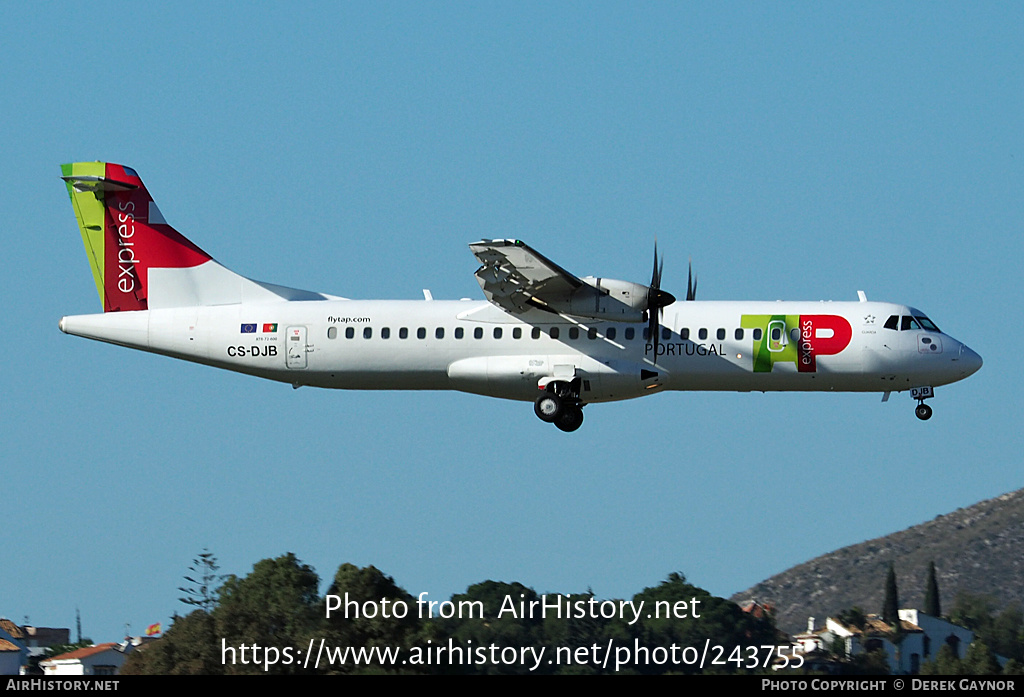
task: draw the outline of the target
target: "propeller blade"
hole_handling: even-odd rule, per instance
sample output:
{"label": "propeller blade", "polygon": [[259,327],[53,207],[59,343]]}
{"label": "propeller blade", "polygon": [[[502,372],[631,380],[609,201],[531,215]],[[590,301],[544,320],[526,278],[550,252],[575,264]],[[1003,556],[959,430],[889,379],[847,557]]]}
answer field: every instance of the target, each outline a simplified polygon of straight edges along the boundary
{"label": "propeller blade", "polygon": [[652,278],[650,286],[652,289],[656,289],[660,287],[661,272],[659,265],[657,246],[657,242],[655,239],[654,250],[654,259],[652,273]]}
{"label": "propeller blade", "polygon": [[697,280],[692,273],[692,259],[691,259],[688,266],[688,275],[686,301],[692,301],[696,299]]}
{"label": "propeller blade", "polygon": [[676,298],[671,294],[660,289],[664,261],[663,257],[659,262],[657,247],[657,243],[655,239],[654,252],[654,259],[651,283],[648,290],[647,301],[648,325],[648,340],[652,345],[654,351],[653,362],[656,364],[660,339],[660,320],[663,314],[663,308],[675,302]]}

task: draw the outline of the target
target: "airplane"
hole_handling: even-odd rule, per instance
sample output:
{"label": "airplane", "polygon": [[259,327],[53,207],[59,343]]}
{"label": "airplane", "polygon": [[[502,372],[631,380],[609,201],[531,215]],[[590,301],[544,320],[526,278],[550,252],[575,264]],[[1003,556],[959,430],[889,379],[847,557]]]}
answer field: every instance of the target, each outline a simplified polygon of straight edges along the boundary
{"label": "airplane", "polygon": [[696,301],[696,279],[689,272],[685,302],[663,290],[656,244],[650,285],[597,277],[577,277],[519,240],[482,240],[468,245],[480,264],[475,274],[486,300],[438,301],[425,289],[423,300],[355,300],[251,280],[227,269],[168,224],[135,169],[112,163],[86,162],[62,165],[62,175],[73,205],[104,313],[62,317],[58,327],[66,333],[300,386],[362,390],[454,390],[533,403],[536,416],[568,433],[581,427],[586,405],[636,398],[668,390],[881,392],[885,403],[892,392],[910,391],[920,420],[931,418],[934,388],[967,378],[983,365],[980,355],[941,330],[924,313],[907,305],[869,301],[861,290],[858,302]]}

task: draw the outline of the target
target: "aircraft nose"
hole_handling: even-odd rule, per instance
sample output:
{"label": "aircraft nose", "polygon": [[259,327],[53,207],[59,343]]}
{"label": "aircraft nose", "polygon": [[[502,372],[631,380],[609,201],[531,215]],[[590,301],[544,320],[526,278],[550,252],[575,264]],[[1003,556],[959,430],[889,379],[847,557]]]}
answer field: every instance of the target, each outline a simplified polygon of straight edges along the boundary
{"label": "aircraft nose", "polygon": [[965,345],[961,344],[960,354],[957,361],[960,362],[964,377],[969,376],[976,372],[982,367],[983,361],[980,355]]}

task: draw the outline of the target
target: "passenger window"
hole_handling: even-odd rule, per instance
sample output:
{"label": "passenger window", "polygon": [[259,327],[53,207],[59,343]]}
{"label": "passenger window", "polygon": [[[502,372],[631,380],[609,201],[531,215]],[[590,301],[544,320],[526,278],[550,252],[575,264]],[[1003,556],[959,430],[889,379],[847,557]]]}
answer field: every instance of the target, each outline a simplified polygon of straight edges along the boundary
{"label": "passenger window", "polygon": [[417,338],[420,339],[425,339],[426,335],[426,329],[421,327],[417,329]]}
{"label": "passenger window", "polygon": [[734,334],[735,340],[742,340],[744,337],[744,329],[740,328],[737,328]]}
{"label": "passenger window", "polygon": [[667,340],[671,339],[672,335],[672,334],[671,330],[667,328],[663,328],[662,331],[662,338],[663,340]]}
{"label": "passenger window", "polygon": [[761,328],[755,328],[752,333],[754,341],[761,341],[763,334]]}
{"label": "passenger window", "polygon": [[597,330],[594,328],[590,328],[588,331],[588,339],[593,340],[597,338]]}
{"label": "passenger window", "polygon": [[457,339],[462,339],[464,336],[464,329],[461,327],[457,327],[454,331],[454,338]]}
{"label": "passenger window", "polygon": [[350,339],[354,338],[355,333],[353,327],[347,327],[345,331],[345,338]]}
{"label": "passenger window", "polygon": [[444,337],[445,332],[444,328],[440,327],[439,327],[435,329],[435,338],[438,339],[443,339]]}
{"label": "passenger window", "polygon": [[328,339],[332,339],[332,340],[337,338],[337,326],[332,326],[328,328],[327,335]]}
{"label": "passenger window", "polygon": [[685,340],[689,340],[690,332],[689,328],[683,328],[680,332],[680,336],[682,340],[687,341]]}
{"label": "passenger window", "polygon": [[381,338],[384,339],[389,339],[390,337],[390,328],[386,327],[384,327],[381,331]]}
{"label": "passenger window", "polygon": [[799,328],[794,327],[790,331],[790,340],[793,342],[799,342],[800,338]]}
{"label": "passenger window", "polygon": [[407,339],[408,337],[408,328],[402,327],[399,331],[399,338],[402,339]]}
{"label": "passenger window", "polygon": [[493,331],[493,335],[494,339],[498,339],[502,338],[503,332],[502,328],[500,327],[495,327]]}
{"label": "passenger window", "polygon": [[698,336],[701,341],[706,340],[708,336],[708,330],[705,328],[701,328],[698,333]]}
{"label": "passenger window", "polygon": [[627,327],[625,330],[625,340],[633,340],[635,337],[635,329],[632,327]]}
{"label": "passenger window", "polygon": [[716,335],[718,340],[721,341],[725,339],[726,337],[726,330],[723,328],[719,328],[717,331]]}
{"label": "passenger window", "polygon": [[644,341],[650,341],[650,336],[651,336],[649,327],[645,327],[642,331],[642,337]]}
{"label": "passenger window", "polygon": [[552,339],[558,339],[559,337],[560,332],[558,327],[552,327],[550,330],[549,334]]}
{"label": "passenger window", "polygon": [[479,327],[478,327],[474,329],[474,338],[480,340],[478,339],[482,339],[483,333],[483,329]]}
{"label": "passenger window", "polygon": [[363,338],[366,339],[370,339],[372,336],[372,328],[370,327],[365,327],[363,333]]}
{"label": "passenger window", "polygon": [[537,327],[534,327],[531,332],[531,338],[535,340],[540,338],[541,334],[541,329]]}
{"label": "passenger window", "polygon": [[615,327],[609,327],[606,332],[606,337],[610,340],[615,340],[617,331]]}
{"label": "passenger window", "polygon": [[520,327],[515,327],[514,329],[513,327],[512,335],[513,339],[521,339],[522,337],[522,328]]}
{"label": "passenger window", "polygon": [[577,340],[579,337],[579,329],[576,327],[571,327],[569,330],[569,339],[573,340]]}

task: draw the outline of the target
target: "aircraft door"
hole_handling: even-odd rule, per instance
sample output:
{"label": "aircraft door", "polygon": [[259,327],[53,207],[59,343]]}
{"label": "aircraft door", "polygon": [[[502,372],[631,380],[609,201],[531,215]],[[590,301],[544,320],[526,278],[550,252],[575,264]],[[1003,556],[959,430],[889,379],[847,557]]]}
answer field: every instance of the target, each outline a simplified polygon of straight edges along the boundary
{"label": "aircraft door", "polygon": [[287,327],[286,338],[286,365],[288,369],[300,370],[307,368],[307,328],[304,326]]}
{"label": "aircraft door", "polygon": [[788,343],[786,324],[784,320],[772,320],[768,325],[767,329],[768,339],[768,351],[775,353],[785,350]]}

